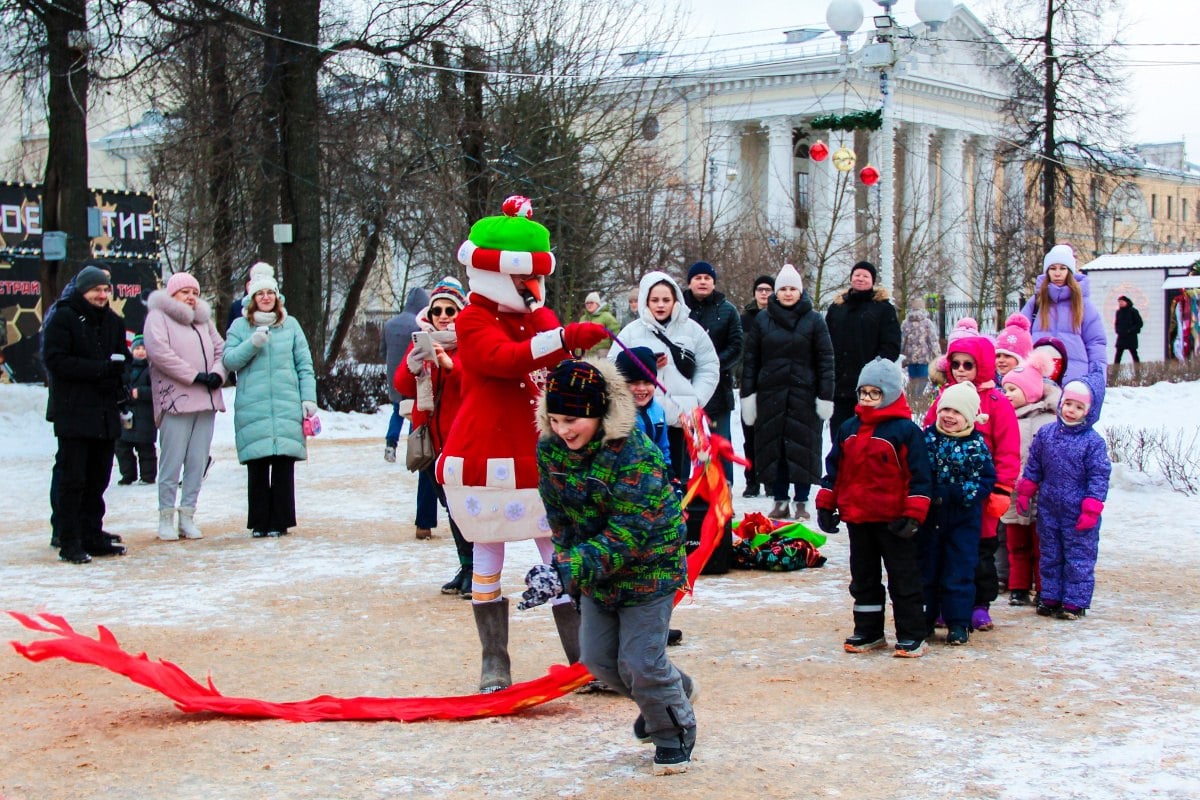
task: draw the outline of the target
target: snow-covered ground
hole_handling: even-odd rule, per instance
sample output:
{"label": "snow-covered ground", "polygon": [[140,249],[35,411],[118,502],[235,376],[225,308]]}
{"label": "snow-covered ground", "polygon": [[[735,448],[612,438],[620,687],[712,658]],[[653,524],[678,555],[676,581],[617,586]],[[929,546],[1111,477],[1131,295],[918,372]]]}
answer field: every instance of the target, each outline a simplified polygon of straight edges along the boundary
{"label": "snow-covered ground", "polygon": [[[418,726],[279,726],[242,722],[221,734],[255,741],[229,754],[229,776],[192,752],[213,736],[215,721],[175,729],[169,703],[120,680],[102,680],[94,668],[27,663],[10,650],[0,657],[0,731],[15,757],[0,759],[0,797],[104,796],[243,797],[545,796],[848,797],[1200,797],[1200,763],[1191,736],[1200,724],[1199,660],[1200,501],[1118,464],[1104,515],[1098,586],[1092,614],[1077,624],[1046,621],[999,603],[997,632],[977,635],[966,649],[936,646],[915,666],[844,655],[839,645],[850,625],[845,536],[830,537],[825,569],[780,575],[736,572],[702,579],[696,596],[675,615],[690,637],[671,655],[702,678],[706,693],[697,709],[703,734],[693,771],[674,783],[644,782],[646,752],[626,738],[633,707],[616,700],[564,699],[526,717],[503,721]],[[124,536],[131,554],[82,566],[61,564],[48,546],[48,481],[55,443],[44,413],[45,389],[0,384],[0,484],[6,498],[0,557],[0,609],[61,613],[83,631],[104,623],[131,649],[150,649],[144,640],[200,643],[187,653],[150,651],[202,677],[209,669],[223,691],[284,700],[318,694],[395,694],[397,671],[413,694],[469,693],[478,665],[467,603],[438,596],[435,589],[456,567],[444,521],[433,543],[413,541],[414,478],[381,458],[387,415],[321,413],[324,430],[297,471],[299,527],[285,540],[250,540],[244,528],[245,474],[233,450],[232,413],[219,415],[211,470],[196,519],[208,535],[202,542],[160,543],[154,540],[155,488],[110,486],[106,529]],[[1109,390],[1101,424],[1192,430],[1200,423],[1200,383]],[[84,748],[72,737],[112,725],[170,739],[161,757],[180,760],[156,772],[202,775],[161,780],[147,793],[133,754],[111,754],[95,741]],[[290,634],[261,660],[304,664],[309,674],[263,685],[219,656],[255,641],[252,631],[285,620]],[[518,680],[536,676],[558,653],[530,653],[521,644],[534,635],[553,636],[544,615],[513,615],[513,638]],[[295,749],[318,747],[316,765],[276,761],[273,777],[252,776],[244,762],[266,732]],[[42,691],[61,674],[68,686],[101,685],[106,702],[63,725],[73,732],[57,739],[34,719],[56,720],[85,703],[81,694]],[[104,762],[103,779],[54,776],[60,750]],[[343,640],[377,635],[405,640],[398,663],[378,664],[368,640],[352,652]],[[511,597],[535,552],[531,544],[510,547],[504,586]],[[457,637],[450,656],[423,649],[426,633]],[[740,469],[735,486],[736,512],[768,509],[770,499],[742,500]],[[489,752],[526,762],[527,771],[489,768]],[[36,638],[4,617],[0,639]],[[395,599],[396,615],[381,615],[369,594]],[[20,759],[35,758],[40,777],[25,775]],[[404,627],[406,613],[431,629],[424,633]],[[126,717],[120,707],[132,701],[143,711]]]}

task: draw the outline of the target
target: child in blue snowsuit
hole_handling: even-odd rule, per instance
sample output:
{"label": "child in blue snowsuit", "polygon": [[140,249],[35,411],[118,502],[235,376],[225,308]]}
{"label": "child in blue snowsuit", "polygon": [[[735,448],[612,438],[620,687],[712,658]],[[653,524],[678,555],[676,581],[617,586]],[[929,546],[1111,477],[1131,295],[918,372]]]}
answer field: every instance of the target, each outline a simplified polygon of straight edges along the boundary
{"label": "child in blue snowsuit", "polygon": [[1040,429],[1035,436],[1029,450],[1029,456],[1017,493],[1018,513],[1027,510],[1034,493],[1038,496],[1041,590],[1037,611],[1039,615],[1071,620],[1084,616],[1092,601],[1101,516],[1107,495],[1111,469],[1104,438],[1094,429],[1104,399],[1105,365],[1095,364],[1083,379],[1070,381],[1063,387],[1057,421]]}
{"label": "child in blue snowsuit", "polygon": [[627,351],[623,350],[616,356],[615,365],[629,387],[635,401],[637,426],[662,452],[670,474],[675,474],[671,468],[670,448],[667,436],[668,424],[664,409],[654,397],[655,385],[652,379],[657,377],[656,357],[649,347],[634,347]]}
{"label": "child in blue snowsuit", "polygon": [[967,644],[975,594],[975,573],[978,562],[980,530],[984,503],[995,484],[995,470],[990,452],[982,436],[975,428],[980,408],[978,392],[971,383],[958,383],[948,387],[939,398],[934,422],[925,429],[925,439],[933,474],[933,497],[928,516],[918,535],[922,558],[926,624],[930,637],[939,614],[947,624],[947,645]]}

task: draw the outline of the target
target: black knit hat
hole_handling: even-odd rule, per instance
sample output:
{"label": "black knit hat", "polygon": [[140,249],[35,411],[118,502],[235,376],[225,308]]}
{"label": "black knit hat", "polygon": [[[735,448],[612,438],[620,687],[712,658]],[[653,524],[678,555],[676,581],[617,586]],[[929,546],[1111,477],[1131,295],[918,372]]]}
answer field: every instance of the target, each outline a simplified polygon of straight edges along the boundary
{"label": "black knit hat", "polygon": [[640,381],[647,381],[657,377],[657,367],[656,358],[652,350],[647,347],[639,346],[626,351],[622,350],[615,359],[615,366],[627,382]]}
{"label": "black knit hat", "polygon": [[754,279],[752,286],[752,290],[756,290],[759,286],[764,284],[771,287],[772,291],[774,290],[774,276],[768,275],[760,275]]}
{"label": "black knit hat", "polygon": [[545,386],[546,409],[548,413],[583,418],[599,418],[605,415],[608,405],[607,385],[603,376],[595,366],[582,360],[567,359],[560,363],[548,376]]}
{"label": "black knit hat", "polygon": [[718,278],[714,267],[706,261],[697,261],[688,269],[687,278],[689,282],[698,275],[709,275],[714,281]]}
{"label": "black knit hat", "polygon": [[855,271],[861,269],[868,271],[871,275],[873,283],[877,281],[877,269],[875,265],[867,261],[859,261],[852,267],[851,274]]}

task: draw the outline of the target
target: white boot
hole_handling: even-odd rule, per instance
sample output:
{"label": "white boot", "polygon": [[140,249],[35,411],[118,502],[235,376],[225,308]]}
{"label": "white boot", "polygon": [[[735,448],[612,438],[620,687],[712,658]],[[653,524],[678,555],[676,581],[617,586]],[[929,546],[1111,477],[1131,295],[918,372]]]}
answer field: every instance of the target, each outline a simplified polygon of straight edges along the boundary
{"label": "white boot", "polygon": [[159,509],[158,539],[172,542],[179,539],[179,532],[175,525],[175,508]]}
{"label": "white boot", "polygon": [[195,507],[179,507],[179,534],[186,539],[199,539],[203,538],[203,534],[194,522]]}

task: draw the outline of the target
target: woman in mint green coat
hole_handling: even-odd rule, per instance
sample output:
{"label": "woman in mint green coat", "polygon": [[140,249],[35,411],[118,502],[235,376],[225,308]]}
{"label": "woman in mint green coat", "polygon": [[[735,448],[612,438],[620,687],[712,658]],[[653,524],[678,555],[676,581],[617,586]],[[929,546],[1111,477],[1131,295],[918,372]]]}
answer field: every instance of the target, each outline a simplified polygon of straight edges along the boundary
{"label": "woman in mint green coat", "polygon": [[315,376],[307,340],[298,323],[286,313],[271,266],[260,262],[252,269],[243,314],[229,329],[222,361],[227,370],[237,373],[234,425],[239,461],[248,467],[248,526],[255,538],[283,536],[295,525],[294,461],[306,459],[303,420],[317,413]]}

